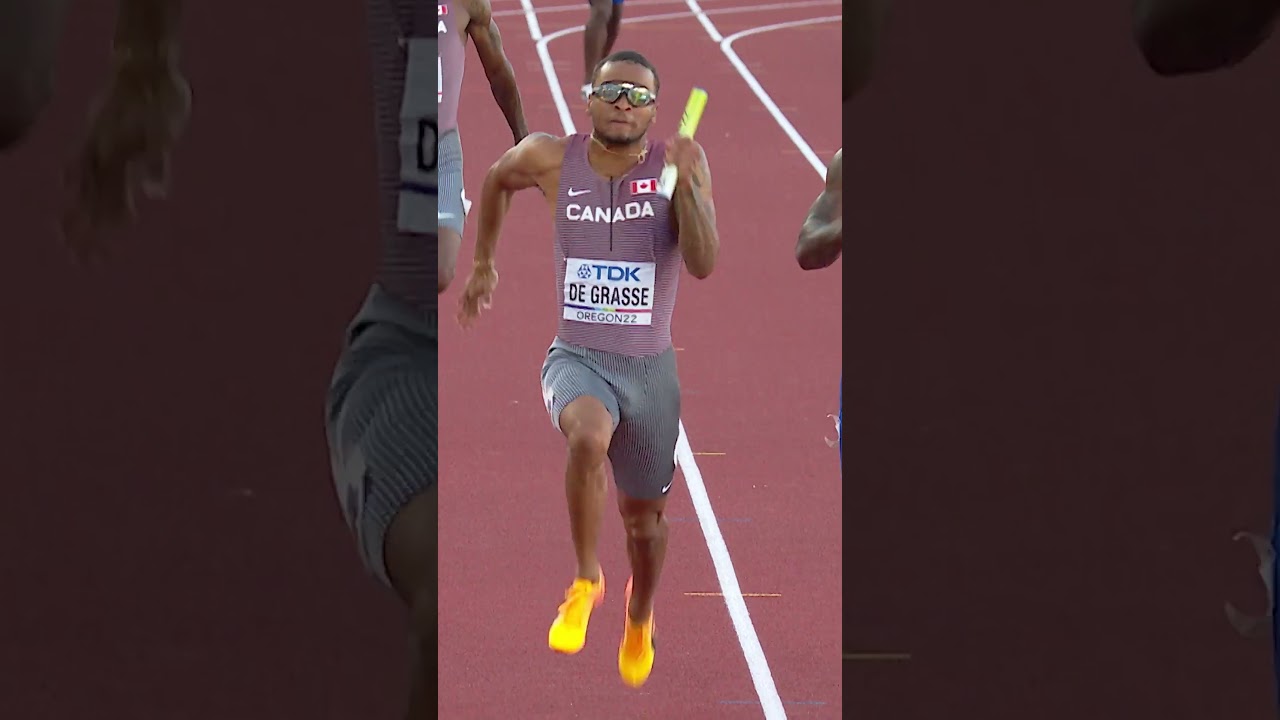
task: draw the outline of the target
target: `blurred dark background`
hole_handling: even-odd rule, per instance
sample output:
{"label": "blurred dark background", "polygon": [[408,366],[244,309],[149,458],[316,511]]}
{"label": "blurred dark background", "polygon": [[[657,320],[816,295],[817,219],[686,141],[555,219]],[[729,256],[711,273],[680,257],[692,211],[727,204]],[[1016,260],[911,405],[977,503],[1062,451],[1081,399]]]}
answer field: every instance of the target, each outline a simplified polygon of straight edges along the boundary
{"label": "blurred dark background", "polygon": [[8,720],[127,718],[166,720],[258,720],[396,717],[401,711],[405,650],[399,606],[364,576],[333,497],[323,433],[323,399],[345,324],[363,298],[376,256],[372,110],[363,4],[264,0],[250,4],[187,3],[184,63],[194,94],[192,123],[177,153],[171,200],[144,205],[141,226],[121,238],[115,260],[94,272],[74,266],[52,232],[62,203],[61,172],[82,135],[89,100],[105,82],[116,3],[74,3],[59,57],[57,97],[21,150],[0,159],[0,297],[7,314],[0,344],[0,396],[3,400],[3,492],[0,499],[0,716]]}
{"label": "blurred dark background", "polygon": [[845,261],[848,341],[845,608],[866,650],[911,652],[910,662],[853,663],[844,676],[847,717],[880,719],[951,718],[1042,720],[1260,720],[1276,718],[1268,643],[1238,638],[1223,616],[1224,599],[1258,612],[1265,602],[1250,549],[1230,541],[1234,529],[1269,530],[1273,425],[1280,379],[1280,219],[1276,211],[1280,190],[1280,39],[1230,73],[1167,81],[1150,74],[1131,41],[1129,2],[1040,3],[994,0],[982,3],[896,2],[877,76],[846,121],[852,239]]}

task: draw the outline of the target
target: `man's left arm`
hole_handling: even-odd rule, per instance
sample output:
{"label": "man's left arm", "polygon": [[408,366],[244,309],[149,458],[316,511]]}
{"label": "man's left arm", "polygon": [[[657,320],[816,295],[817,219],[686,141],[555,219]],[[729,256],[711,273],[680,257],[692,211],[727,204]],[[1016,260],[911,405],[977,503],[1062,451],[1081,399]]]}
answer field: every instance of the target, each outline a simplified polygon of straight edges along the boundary
{"label": "man's left arm", "polygon": [[520,95],[513,68],[504,52],[497,23],[493,18],[491,5],[488,0],[470,0],[468,10],[471,16],[467,31],[471,38],[483,67],[495,101],[502,112],[513,134],[514,144],[518,144],[528,133]]}
{"label": "man's left arm", "polygon": [[678,241],[685,265],[694,277],[704,280],[713,271],[718,254],[719,243],[709,166],[703,148],[691,139],[679,138],[672,142],[673,160],[680,170],[672,199],[677,225]]}
{"label": "man's left arm", "polygon": [[842,253],[842,149],[833,156],[828,165],[824,189],[813,204],[801,228],[795,249],[796,260],[803,270],[821,269],[832,265]]}

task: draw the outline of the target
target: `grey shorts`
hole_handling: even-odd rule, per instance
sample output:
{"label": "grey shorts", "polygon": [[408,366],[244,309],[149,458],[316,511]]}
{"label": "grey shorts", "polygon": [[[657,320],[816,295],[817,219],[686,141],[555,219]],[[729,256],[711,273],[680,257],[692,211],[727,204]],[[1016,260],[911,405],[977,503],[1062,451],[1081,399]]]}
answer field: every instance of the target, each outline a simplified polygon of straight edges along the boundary
{"label": "grey shorts", "polygon": [[462,236],[465,224],[465,218],[469,211],[471,203],[466,199],[463,183],[463,154],[459,133],[455,130],[447,133],[440,137],[438,143],[439,171],[439,193],[438,226],[450,229]]}
{"label": "grey shorts", "polygon": [[572,400],[585,395],[597,398],[605,405],[614,421],[614,432],[609,451],[615,482],[622,493],[634,499],[649,500],[666,496],[673,482],[675,467],[675,448],[679,432],[681,400],[674,348],[655,356],[634,357],[574,346],[557,338],[550,347],[540,374],[544,400],[554,426],[559,429],[559,415]]}
{"label": "grey shorts", "polygon": [[364,565],[377,579],[390,586],[384,556],[384,542],[387,529],[399,511],[420,493],[434,488],[437,480],[438,400],[436,315],[423,316],[374,285],[349,328],[326,400],[326,426],[333,479],[339,503]]}

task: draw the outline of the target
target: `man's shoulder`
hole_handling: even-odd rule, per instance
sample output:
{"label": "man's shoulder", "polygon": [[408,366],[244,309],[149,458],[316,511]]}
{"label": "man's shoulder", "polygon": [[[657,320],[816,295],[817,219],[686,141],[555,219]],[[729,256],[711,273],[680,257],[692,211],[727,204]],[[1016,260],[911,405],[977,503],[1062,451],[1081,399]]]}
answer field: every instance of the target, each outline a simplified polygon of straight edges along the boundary
{"label": "man's shoulder", "polygon": [[519,143],[527,152],[539,156],[553,156],[561,157],[574,136],[563,136],[542,132],[532,132]]}
{"label": "man's shoulder", "polygon": [[532,131],[526,137],[523,142],[531,142],[539,144],[551,144],[566,145],[574,136],[571,135],[565,136],[539,131]]}

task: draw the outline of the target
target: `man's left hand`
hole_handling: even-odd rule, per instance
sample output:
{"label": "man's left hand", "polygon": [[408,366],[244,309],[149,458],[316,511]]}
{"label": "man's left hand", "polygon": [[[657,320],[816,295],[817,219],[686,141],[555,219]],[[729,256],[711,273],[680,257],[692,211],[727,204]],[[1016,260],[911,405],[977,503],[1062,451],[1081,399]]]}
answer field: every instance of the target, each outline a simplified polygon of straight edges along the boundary
{"label": "man's left hand", "polygon": [[696,187],[701,186],[703,154],[701,147],[692,139],[678,134],[667,143],[665,157],[665,162],[675,166],[677,170],[677,185],[684,184]]}

